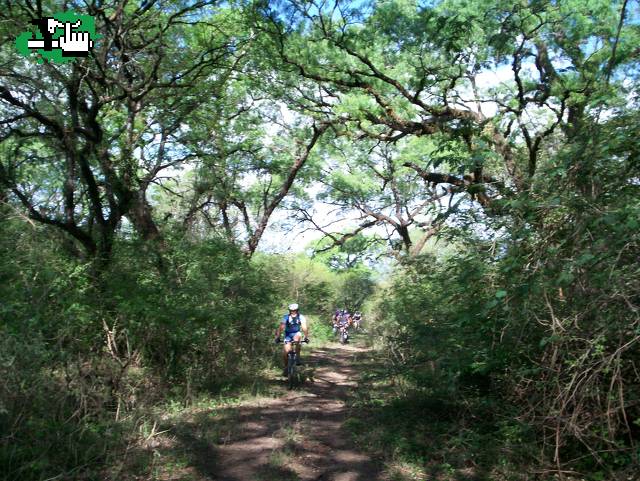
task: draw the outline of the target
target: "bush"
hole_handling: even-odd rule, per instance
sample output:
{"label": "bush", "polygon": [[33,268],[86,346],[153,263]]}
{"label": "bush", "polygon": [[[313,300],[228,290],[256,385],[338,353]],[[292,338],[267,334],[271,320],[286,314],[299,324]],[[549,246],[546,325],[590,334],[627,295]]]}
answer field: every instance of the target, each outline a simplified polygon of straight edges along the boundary
{"label": "bush", "polygon": [[237,248],[221,241],[195,243],[168,240],[163,253],[164,268],[159,270],[157,254],[135,241],[118,241],[111,264],[97,278],[92,265],[70,255],[55,242],[50,242],[39,230],[29,231],[6,221],[7,230],[15,229],[16,238],[2,236],[0,248],[1,295],[9,301],[2,305],[5,322],[0,333],[0,374],[4,380],[0,387],[0,464],[4,479],[40,479],[62,473],[65,477],[80,476],[78,469],[94,470],[127,439],[126,424],[118,423],[136,411],[146,409],[169,394],[186,403],[201,390],[217,388],[234,371],[253,372],[269,364],[271,351],[265,341],[273,331],[272,315],[278,300],[265,269],[251,263]]}

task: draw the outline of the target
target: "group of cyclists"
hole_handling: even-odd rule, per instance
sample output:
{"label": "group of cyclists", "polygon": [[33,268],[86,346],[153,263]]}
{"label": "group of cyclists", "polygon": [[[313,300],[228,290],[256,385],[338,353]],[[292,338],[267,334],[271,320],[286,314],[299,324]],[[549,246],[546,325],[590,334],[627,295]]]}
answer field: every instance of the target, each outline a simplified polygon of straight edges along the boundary
{"label": "group of cyclists", "polygon": [[359,329],[362,321],[362,315],[358,310],[352,314],[346,309],[337,309],[332,318],[333,334],[335,335],[339,334],[342,343],[346,343],[348,340],[348,332],[350,328]]}
{"label": "group of cyclists", "polygon": [[[301,343],[305,342],[309,342],[309,337],[308,324],[305,316],[300,313],[298,304],[294,303],[288,306],[288,313],[283,316],[276,330],[276,335],[275,342],[278,343],[282,342],[281,336],[284,332],[283,358],[284,364],[283,376],[287,376],[287,365],[289,352],[295,347],[297,354],[296,359],[297,364],[300,365],[300,355]],[[344,343],[348,341],[348,331],[352,326],[356,329],[361,328],[362,316],[361,312],[357,311],[352,314],[346,309],[337,309],[331,319],[334,335],[340,334],[340,341]]]}

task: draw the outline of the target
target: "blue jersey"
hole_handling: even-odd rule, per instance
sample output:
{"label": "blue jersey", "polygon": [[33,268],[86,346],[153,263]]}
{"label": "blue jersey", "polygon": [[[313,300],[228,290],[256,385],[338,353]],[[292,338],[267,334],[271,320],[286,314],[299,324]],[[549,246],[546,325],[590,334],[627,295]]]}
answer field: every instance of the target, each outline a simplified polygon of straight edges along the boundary
{"label": "blue jersey", "polygon": [[306,320],[304,316],[299,313],[298,316],[294,317],[289,314],[284,314],[283,318],[281,323],[285,326],[285,333],[288,334],[292,333],[296,333],[300,331],[302,322]]}

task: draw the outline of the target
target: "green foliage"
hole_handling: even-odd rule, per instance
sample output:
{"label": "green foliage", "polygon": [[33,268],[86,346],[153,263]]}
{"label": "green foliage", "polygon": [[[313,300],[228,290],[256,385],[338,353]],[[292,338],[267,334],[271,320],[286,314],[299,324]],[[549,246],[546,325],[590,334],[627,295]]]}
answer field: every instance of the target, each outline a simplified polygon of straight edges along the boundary
{"label": "green foliage", "polygon": [[339,289],[336,299],[337,305],[348,309],[352,312],[361,309],[366,300],[370,297],[373,292],[375,284],[372,277],[372,271],[363,267],[349,269],[338,277]]}
{"label": "green foliage", "polygon": [[113,419],[157,402],[163,395],[172,395],[186,403],[199,391],[223,386],[232,377],[252,372],[269,364],[272,349],[267,340],[272,338],[277,293],[266,279],[268,275],[234,247],[219,240],[194,244],[185,240],[167,241],[166,269],[158,272],[156,254],[140,243],[122,240],[116,246],[113,264],[96,279],[90,265],[70,258],[49,242],[39,229],[25,228],[21,223],[5,219],[2,223],[5,233],[16,232],[16,237],[3,236],[0,250],[3,297],[2,356],[0,364],[4,380],[0,394],[0,421],[5,434],[0,441],[0,459],[7,479],[39,479],[45,474],[74,472],[75,467],[104,463],[106,446],[123,442]]}
{"label": "green foliage", "polygon": [[330,316],[325,315],[317,317],[315,316],[311,317],[310,322],[310,336],[312,340],[313,346],[322,346],[335,340],[335,336],[332,331],[332,326],[330,322]]}
{"label": "green foliage", "polygon": [[[594,130],[595,136],[579,139],[580,146],[589,145],[590,158],[577,157],[578,145],[568,145],[544,173],[550,180],[512,202],[514,217],[498,224],[509,228],[507,235],[487,241],[455,228],[448,233],[456,248],[407,260],[389,285],[377,293],[370,319],[373,331],[387,353],[390,371],[411,384],[420,397],[438,387],[471,408],[478,417],[483,402],[490,402],[496,415],[508,418],[519,412],[529,425],[525,442],[542,444],[542,439],[559,435],[558,454],[566,465],[579,472],[607,478],[636,469],[637,462],[632,453],[637,440],[638,430],[623,420],[639,418],[635,402],[640,396],[635,366],[639,353],[637,332],[640,321],[636,307],[639,275],[637,261],[640,245],[635,219],[640,217],[635,181],[620,185],[620,176],[637,177],[637,168],[624,163],[597,167],[611,150],[630,148],[626,141],[616,142],[606,134],[613,125],[604,125]],[[529,449],[504,459],[511,466],[550,462],[555,453],[551,448],[538,458],[535,449]],[[517,424],[508,423],[491,435],[492,443],[515,443]],[[582,178],[562,171],[576,162],[592,176],[587,189]],[[398,450],[408,456],[420,443],[412,442]],[[478,433],[485,429],[475,421],[470,429]],[[401,400],[409,394],[402,392],[397,397]],[[494,462],[485,459],[487,470]],[[588,456],[584,451],[585,444],[591,450]]]}
{"label": "green foliage", "polygon": [[303,255],[295,256],[269,256],[263,255],[256,257],[256,263],[261,266],[269,273],[270,281],[280,296],[278,315],[285,311],[288,304],[294,302],[299,303],[302,312],[316,315],[329,316],[334,306],[337,293],[336,276],[329,268],[320,262],[310,259]]}
{"label": "green foliage", "polygon": [[347,239],[343,244],[338,247],[333,246],[333,239],[325,238],[317,242],[313,243],[314,257],[337,272],[346,271],[353,268],[362,272],[366,271],[365,266],[370,268],[376,265],[379,258],[383,253],[383,248],[385,241],[376,235],[372,236],[357,234]]}
{"label": "green foliage", "polygon": [[[136,426],[135,412],[161,402],[187,404],[205,392],[221,393],[269,365],[274,347],[267,342],[288,302],[298,302],[312,319],[312,334],[320,343],[330,338],[328,318],[335,307],[367,308],[367,326],[380,347],[385,366],[362,399],[367,426],[381,426],[362,442],[430,475],[450,478],[471,463],[480,479],[521,478],[529,469],[577,472],[583,479],[623,479],[637,467],[640,438],[639,198],[638,11],[627,1],[512,2],[467,0],[358,2],[337,5],[302,1],[233,3],[217,6],[178,1],[90,5],[104,39],[91,57],[56,67],[34,65],[15,51],[14,38],[37,12],[10,1],[1,27],[0,118],[0,405],[0,471],[6,479],[100,478],[95,471],[132,439],[131,431],[152,432],[146,420]],[[316,259],[259,254],[249,259],[276,209],[289,194],[286,207],[308,207],[314,200],[326,201],[344,215],[358,214],[356,230],[327,237]],[[376,291],[372,269],[385,244],[399,262],[393,275]],[[428,242],[421,256],[414,248],[431,229],[446,243]],[[60,9],[55,1],[35,2],[45,15]],[[368,234],[364,230],[383,226],[389,238]],[[433,437],[447,449],[430,450]]]}

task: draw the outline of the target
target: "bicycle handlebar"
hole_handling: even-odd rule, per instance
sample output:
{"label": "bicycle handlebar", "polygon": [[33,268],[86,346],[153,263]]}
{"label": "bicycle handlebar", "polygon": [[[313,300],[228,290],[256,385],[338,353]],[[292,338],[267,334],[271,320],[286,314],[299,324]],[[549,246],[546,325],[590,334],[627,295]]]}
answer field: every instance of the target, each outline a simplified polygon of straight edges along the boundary
{"label": "bicycle handlebar", "polygon": [[[311,341],[307,338],[304,339],[300,341],[298,341],[293,340],[290,342],[294,344],[301,343],[308,343]],[[283,342],[281,338],[279,337],[275,339],[276,344]]]}

